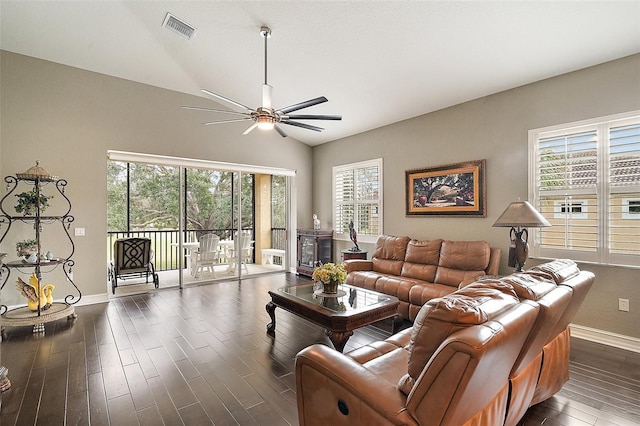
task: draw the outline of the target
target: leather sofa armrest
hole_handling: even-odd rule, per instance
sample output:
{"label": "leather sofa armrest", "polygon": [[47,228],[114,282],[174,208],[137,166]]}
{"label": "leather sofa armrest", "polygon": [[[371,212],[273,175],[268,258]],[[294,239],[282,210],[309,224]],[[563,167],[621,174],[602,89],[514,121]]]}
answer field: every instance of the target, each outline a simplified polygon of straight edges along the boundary
{"label": "leather sofa armrest", "polygon": [[399,391],[396,384],[392,384],[349,357],[324,345],[316,344],[304,349],[297,354],[295,361],[295,373],[298,411],[300,425],[311,424],[347,424],[363,424],[377,418],[392,419],[394,423],[404,419],[404,424],[416,424],[406,410],[406,396]]}
{"label": "leather sofa armrest", "polygon": [[373,263],[371,260],[355,259],[350,259],[343,262],[347,273],[357,271],[373,271]]}
{"label": "leather sofa armrest", "polygon": [[489,263],[485,271],[486,275],[498,275],[499,273],[500,261],[502,249],[495,247],[490,247],[490,254]]}

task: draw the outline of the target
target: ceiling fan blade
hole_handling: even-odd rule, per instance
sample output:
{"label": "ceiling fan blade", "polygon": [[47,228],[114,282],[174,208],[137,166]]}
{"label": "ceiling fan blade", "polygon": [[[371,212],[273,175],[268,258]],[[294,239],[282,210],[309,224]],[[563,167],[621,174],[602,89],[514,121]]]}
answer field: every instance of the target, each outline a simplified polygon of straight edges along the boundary
{"label": "ceiling fan blade", "polygon": [[205,89],[201,89],[202,92],[208,95],[226,102],[239,108],[251,112],[254,110],[244,105],[234,101],[221,95],[217,94]]}
{"label": "ceiling fan blade", "polygon": [[306,129],[315,131],[320,132],[325,129],[320,127],[309,125],[304,123],[300,123],[293,121],[281,121],[280,123],[294,126],[299,127]]}
{"label": "ceiling fan blade", "polygon": [[282,129],[282,128],[277,125],[274,125],[274,129],[283,137],[287,137],[287,135]]}
{"label": "ceiling fan blade", "polygon": [[339,115],[288,115],[281,118],[284,120],[290,119],[301,120],[299,119],[308,120],[341,120],[343,116]]}
{"label": "ceiling fan blade", "polygon": [[314,99],[309,100],[283,108],[277,111],[284,114],[302,109],[326,102],[328,101],[326,97],[322,96]]}
{"label": "ceiling fan blade", "polygon": [[192,110],[209,111],[213,112],[217,112],[236,115],[241,115],[245,116],[250,117],[250,114],[242,112],[230,111],[203,107],[189,106],[182,106],[182,108]]}
{"label": "ceiling fan blade", "polygon": [[248,134],[259,125],[257,124],[259,123],[255,122],[242,133],[243,135],[247,135]]}
{"label": "ceiling fan blade", "polygon": [[251,119],[250,117],[246,117],[246,118],[233,119],[216,121],[201,123],[204,125],[210,125],[227,123],[238,122],[247,120]]}

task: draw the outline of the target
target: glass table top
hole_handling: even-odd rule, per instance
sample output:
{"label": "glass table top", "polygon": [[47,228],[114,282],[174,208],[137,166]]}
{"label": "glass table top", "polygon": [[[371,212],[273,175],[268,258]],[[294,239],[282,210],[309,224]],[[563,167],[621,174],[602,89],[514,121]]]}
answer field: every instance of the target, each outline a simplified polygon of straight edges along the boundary
{"label": "glass table top", "polygon": [[366,307],[396,299],[388,295],[365,289],[348,285],[338,285],[338,294],[330,295],[322,294],[322,285],[314,283],[279,288],[277,291],[312,304],[314,304],[334,312],[347,314],[357,312]]}

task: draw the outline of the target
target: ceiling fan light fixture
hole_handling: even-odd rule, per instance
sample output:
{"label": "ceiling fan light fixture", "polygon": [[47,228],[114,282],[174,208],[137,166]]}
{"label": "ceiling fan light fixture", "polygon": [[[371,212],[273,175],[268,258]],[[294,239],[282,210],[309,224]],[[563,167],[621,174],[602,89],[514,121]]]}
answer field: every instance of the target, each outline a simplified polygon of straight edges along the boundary
{"label": "ceiling fan light fixture", "polygon": [[275,124],[276,123],[270,122],[258,122],[258,128],[262,130],[271,130],[274,128]]}
{"label": "ceiling fan light fixture", "polygon": [[255,121],[257,124],[259,129],[266,130],[270,130],[274,128],[275,124],[275,117],[270,112],[266,111],[262,111],[260,108],[258,114]]}

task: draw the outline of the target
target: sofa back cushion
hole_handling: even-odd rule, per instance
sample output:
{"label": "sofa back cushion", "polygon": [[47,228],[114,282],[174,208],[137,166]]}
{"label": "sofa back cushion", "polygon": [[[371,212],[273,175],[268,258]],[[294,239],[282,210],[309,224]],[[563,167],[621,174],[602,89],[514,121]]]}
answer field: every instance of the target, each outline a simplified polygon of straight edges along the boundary
{"label": "sofa back cushion", "polygon": [[528,300],[537,301],[557,287],[557,285],[547,277],[541,275],[516,272],[500,279],[500,281],[509,283],[513,288],[520,300]]}
{"label": "sofa back cushion", "polygon": [[491,249],[489,243],[485,241],[443,241],[441,247],[438,266],[434,282],[458,287],[461,282],[471,280],[484,274],[489,264]]}
{"label": "sofa back cushion", "polygon": [[401,274],[404,277],[419,279],[433,283],[435,279],[436,271],[439,261],[441,247],[443,240],[438,238],[437,240],[427,241],[410,240],[407,246],[405,258]]}
{"label": "sofa back cushion", "polygon": [[377,240],[375,250],[372,257],[372,267],[375,272],[394,275],[400,275],[406,252],[407,245],[410,240],[408,236],[399,237],[384,235],[380,235]]}
{"label": "sofa back cushion", "polygon": [[519,303],[518,299],[513,289],[508,283],[494,282],[487,286],[479,283],[470,285],[444,297],[433,299],[423,306],[417,316],[413,325],[409,347],[408,374],[399,380],[399,390],[408,395],[416,381],[434,353],[447,337],[461,329],[484,323],[493,319],[502,312]]}
{"label": "sofa back cushion", "polygon": [[576,276],[580,273],[580,271],[577,265],[573,260],[567,259],[557,259],[534,267],[528,270],[527,273],[532,274],[538,274],[546,277],[552,280],[557,284],[559,284]]}

